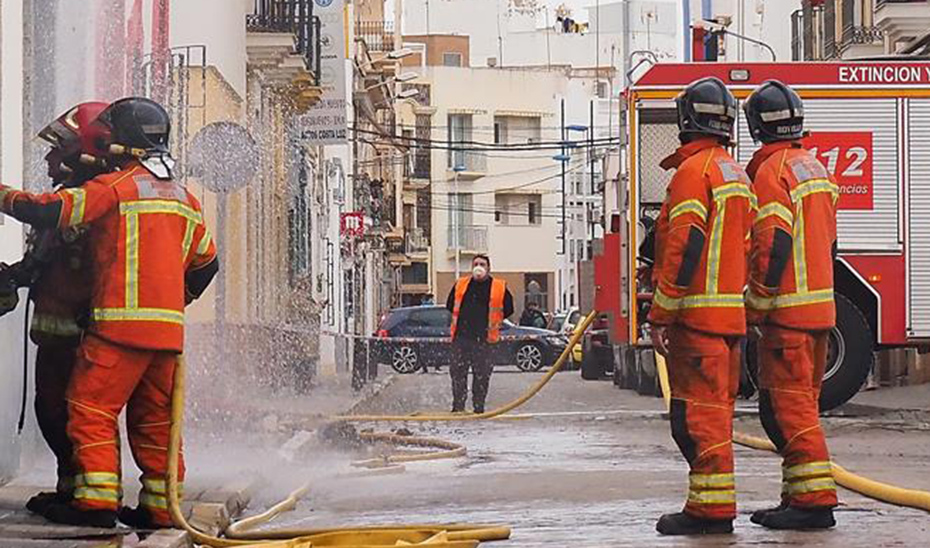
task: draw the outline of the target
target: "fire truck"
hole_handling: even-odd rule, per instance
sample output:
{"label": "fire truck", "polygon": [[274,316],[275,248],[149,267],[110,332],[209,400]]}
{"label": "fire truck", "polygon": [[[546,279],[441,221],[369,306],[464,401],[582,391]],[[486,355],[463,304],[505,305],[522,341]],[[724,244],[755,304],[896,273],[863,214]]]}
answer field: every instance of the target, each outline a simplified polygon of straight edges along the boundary
{"label": "fire truck", "polygon": [[[626,90],[622,102],[625,134],[622,167],[615,189],[616,204],[601,254],[595,258],[595,307],[605,314],[604,336],[612,350],[615,383],[622,387],[654,392],[656,384],[653,354],[643,325],[651,299],[650,277],[640,246],[659,210],[672,174],[659,168],[659,162],[679,146],[674,98],[692,81],[709,75],[722,79],[741,102],[763,81],[776,78],[794,87],[805,101],[806,144],[837,180],[842,192],[838,205],[839,254],[835,262],[837,324],[830,337],[830,349],[820,408],[831,409],[851,399],[867,380],[877,350],[896,347],[930,345],[930,62],[853,61],[821,63],[701,63],[652,65]],[[738,120],[733,157],[746,166],[756,149],[744,118]],[[747,372],[752,372],[754,348],[747,347]]]}

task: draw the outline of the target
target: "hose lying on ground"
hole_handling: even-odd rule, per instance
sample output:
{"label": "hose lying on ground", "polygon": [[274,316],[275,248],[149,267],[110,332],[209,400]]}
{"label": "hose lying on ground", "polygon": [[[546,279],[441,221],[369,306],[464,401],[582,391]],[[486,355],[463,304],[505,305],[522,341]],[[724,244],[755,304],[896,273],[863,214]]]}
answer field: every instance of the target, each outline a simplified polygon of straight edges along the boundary
{"label": "hose lying on ground", "polygon": [[406,415],[346,415],[335,417],[336,421],[345,422],[447,422],[485,420],[497,417],[521,406],[540,392],[545,385],[561,370],[576,345],[597,316],[597,312],[593,310],[583,321],[580,328],[576,329],[565,348],[558,359],[544,376],[524,394],[518,398],[498,408],[480,414],[452,413],[438,413],[424,412]]}
{"label": "hose lying on ground", "polygon": [[359,436],[363,441],[386,442],[396,445],[403,445],[415,447],[441,449],[441,451],[404,455],[388,455],[383,457],[351,462],[351,466],[359,468],[383,468],[402,463],[436,460],[461,457],[467,455],[467,450],[463,445],[438,439],[414,436],[385,433],[370,433],[362,432]]}
{"label": "hose lying on ground", "polygon": [[238,527],[240,539],[221,538],[205,534],[191,526],[181,510],[178,483],[178,473],[183,423],[185,388],[185,362],[181,356],[175,375],[172,397],[172,418],[168,451],[167,487],[169,512],[175,525],[188,533],[195,543],[216,547],[248,546],[274,548],[309,548],[315,546],[340,546],[344,548],[379,548],[408,544],[424,544],[438,548],[475,548],[481,541],[506,540],[510,535],[510,528],[490,525],[415,525],[329,529],[293,529],[273,531],[241,532],[243,528],[258,526],[295,507],[298,499],[308,491],[308,485],[301,486],[286,499],[262,514],[247,519]]}
{"label": "hose lying on ground", "polygon": [[[930,492],[902,488],[869,479],[850,472],[834,462],[832,466],[834,480],[838,485],[872,499],[900,506],[905,506],[923,510],[930,511]],[[734,431],[733,436],[733,441],[738,444],[749,448],[773,452],[778,452],[770,440]],[[657,370],[661,378],[668,378],[667,362],[657,351],[655,354]],[[667,383],[662,383],[663,395],[668,403],[671,397]]]}

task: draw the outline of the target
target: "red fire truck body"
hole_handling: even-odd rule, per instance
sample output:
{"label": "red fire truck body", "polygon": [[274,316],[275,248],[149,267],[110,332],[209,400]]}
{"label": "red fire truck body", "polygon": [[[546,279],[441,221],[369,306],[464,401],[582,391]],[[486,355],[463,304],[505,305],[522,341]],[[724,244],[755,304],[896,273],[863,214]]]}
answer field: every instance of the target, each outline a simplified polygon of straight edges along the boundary
{"label": "red fire truck body", "polygon": [[[741,102],[763,81],[776,78],[794,87],[805,101],[806,128],[811,133],[805,142],[834,176],[841,188],[838,222],[840,256],[835,263],[838,323],[833,336],[822,404],[826,409],[847,401],[863,384],[873,363],[874,350],[884,347],[930,344],[930,62],[838,62],[832,63],[704,63],[655,65],[646,71],[625,93],[625,163],[616,189],[619,207],[612,222],[613,231],[605,237],[603,254],[595,259],[595,305],[610,318],[610,337],[615,349],[616,382],[629,384],[630,374],[641,377],[644,366],[634,349],[644,345],[642,324],[650,290],[635,273],[642,265],[638,247],[649,218],[657,215],[671,174],[660,169],[659,161],[678,146],[674,98],[687,84],[702,77],[716,76],[726,83]],[[734,156],[745,166],[757,148],[741,116],[735,136]]]}

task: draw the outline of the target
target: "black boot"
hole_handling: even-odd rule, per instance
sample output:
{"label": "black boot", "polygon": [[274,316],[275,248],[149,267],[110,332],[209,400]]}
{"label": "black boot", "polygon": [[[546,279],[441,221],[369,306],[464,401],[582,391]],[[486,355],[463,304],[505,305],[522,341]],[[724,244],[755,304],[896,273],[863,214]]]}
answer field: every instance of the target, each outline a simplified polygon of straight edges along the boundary
{"label": "black boot", "polygon": [[44,514],[45,518],[55,523],[77,526],[99,528],[114,528],[116,524],[117,512],[108,510],[82,510],[75,508],[69,504],[53,504],[49,506]]}
{"label": "black boot", "polygon": [[764,509],[758,510],[752,513],[750,520],[753,523],[761,525],[765,517],[769,514],[785,510],[788,508],[788,504],[786,501],[782,501],[778,506]]}
{"label": "black boot", "polygon": [[71,492],[63,492],[55,491],[53,492],[41,492],[35,495],[28,500],[25,506],[30,512],[43,516],[49,507],[54,504],[68,504],[72,498]]}
{"label": "black boot", "polygon": [[156,529],[169,528],[173,527],[172,525],[160,524],[155,522],[151,514],[146,508],[142,507],[133,508],[125,506],[119,510],[118,518],[120,522],[136,530],[152,530]]}
{"label": "black boot", "polygon": [[768,528],[783,530],[819,530],[826,529],[836,526],[832,508],[816,508],[806,509],[794,507],[790,507],[783,510],[767,514],[762,520],[761,525]]}
{"label": "black boot", "polygon": [[697,518],[683,512],[672,514],[666,514],[662,516],[657,523],[656,530],[663,535],[695,535],[718,534],[729,534],[733,532],[732,520],[710,520]]}

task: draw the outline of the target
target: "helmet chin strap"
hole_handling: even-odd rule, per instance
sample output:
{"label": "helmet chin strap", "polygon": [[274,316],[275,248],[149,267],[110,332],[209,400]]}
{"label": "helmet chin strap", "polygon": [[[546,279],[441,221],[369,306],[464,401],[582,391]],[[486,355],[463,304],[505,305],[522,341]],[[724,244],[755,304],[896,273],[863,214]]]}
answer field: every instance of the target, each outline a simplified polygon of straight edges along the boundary
{"label": "helmet chin strap", "polygon": [[169,154],[160,154],[147,157],[141,160],[142,165],[152,173],[157,179],[164,180],[171,180],[173,177],[173,170],[175,166],[175,161]]}

